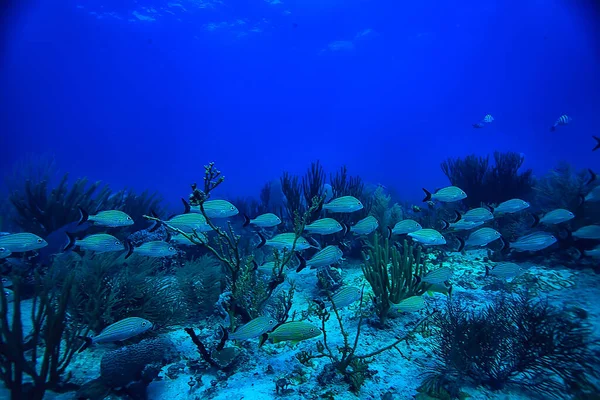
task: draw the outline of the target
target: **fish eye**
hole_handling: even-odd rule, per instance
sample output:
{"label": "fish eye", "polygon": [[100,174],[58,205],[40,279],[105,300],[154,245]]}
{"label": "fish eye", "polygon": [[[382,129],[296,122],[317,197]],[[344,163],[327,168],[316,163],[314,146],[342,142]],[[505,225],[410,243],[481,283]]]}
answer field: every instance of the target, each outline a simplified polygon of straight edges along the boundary
{"label": "fish eye", "polygon": [[41,238],[39,239],[37,239],[37,243],[42,243],[43,241]]}
{"label": "fish eye", "polygon": [[145,321],[140,324],[142,325],[140,326],[145,327],[147,323]]}
{"label": "fish eye", "polygon": [[0,252],[2,252],[6,251],[6,248],[2,247],[0,247]]}
{"label": "fish eye", "polygon": [[173,247],[169,247],[168,250],[171,251],[175,251],[175,248]]}
{"label": "fish eye", "polygon": [[119,241],[115,241],[115,245],[120,245],[121,243]]}
{"label": "fish eye", "polygon": [[126,219],[129,220],[133,219],[132,218],[128,216]]}
{"label": "fish eye", "polygon": [[269,324],[273,324],[274,322],[275,321],[271,319],[270,321],[269,319]]}
{"label": "fish eye", "polygon": [[230,208],[230,210],[234,210],[235,207],[232,205]]}

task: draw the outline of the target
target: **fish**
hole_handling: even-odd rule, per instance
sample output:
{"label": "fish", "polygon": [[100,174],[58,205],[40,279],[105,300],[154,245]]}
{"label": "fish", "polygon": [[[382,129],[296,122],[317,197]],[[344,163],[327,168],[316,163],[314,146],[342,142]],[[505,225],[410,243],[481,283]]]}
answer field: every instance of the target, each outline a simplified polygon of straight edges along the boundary
{"label": "fish", "polygon": [[332,218],[323,218],[315,221],[310,224],[305,226],[305,230],[311,233],[324,235],[336,233],[342,231],[346,232],[347,228],[343,226],[339,222]]}
{"label": "fish", "polygon": [[557,209],[547,213],[541,218],[533,213],[532,215],[535,221],[532,227],[534,227],[540,224],[553,225],[568,221],[575,218],[575,214],[565,209]]}
{"label": "fish", "polygon": [[[281,250],[286,249],[291,250],[293,244],[296,237],[295,233],[285,233],[279,234],[270,239],[266,240],[260,232],[258,234],[261,240],[257,248],[259,248],[265,245]],[[295,251],[300,251],[305,250],[311,247],[310,243],[306,239],[302,237],[298,237],[297,241],[296,239]]]}
{"label": "fish", "polygon": [[10,289],[4,288],[3,291],[4,295],[6,299],[7,303],[13,302],[14,300],[14,292]]}
{"label": "fish", "polygon": [[78,225],[82,225],[86,222],[92,223],[93,225],[109,227],[120,227],[133,225],[134,223],[133,219],[127,214],[121,211],[117,210],[113,210],[101,211],[94,215],[89,215],[89,213],[81,207],[79,207],[80,217]]}
{"label": "fish", "polygon": [[442,202],[455,202],[467,198],[467,194],[461,189],[455,186],[451,186],[440,189],[433,194],[424,188],[422,189],[425,193],[425,197],[422,202],[427,202],[431,200],[436,200]]}
{"label": "fish", "polygon": [[588,168],[588,171],[590,175],[590,177],[585,184],[585,186],[587,186],[593,182],[596,181],[597,177],[597,175],[593,170]]}
{"label": "fish", "polygon": [[167,242],[163,241],[150,241],[143,244],[137,247],[134,247],[131,242],[129,242],[128,251],[125,257],[126,260],[129,257],[134,253],[141,256],[156,257],[156,258],[165,257],[169,257],[173,256],[177,254],[177,250],[172,245]]}
{"label": "fish", "polygon": [[334,199],[327,203],[322,205],[322,209],[337,213],[349,213],[361,210],[364,207],[360,200],[352,196],[343,196]]}
{"label": "fish", "polygon": [[0,247],[4,248],[12,253],[24,252],[36,250],[40,249],[47,246],[49,244],[44,239],[34,234],[30,233],[15,233],[17,234],[12,234],[0,236]]}
{"label": "fish", "polygon": [[425,302],[421,296],[411,296],[401,301],[397,304],[390,303],[391,307],[390,310],[396,313],[406,313],[415,312],[421,310],[425,307]]}
{"label": "fish", "polygon": [[341,289],[331,296],[331,300],[337,309],[340,309],[348,306],[360,299],[362,295],[362,291],[360,288],[352,286],[346,286]]}
{"label": "fish", "polygon": [[274,271],[275,266],[275,262],[273,261],[269,261],[260,265],[256,264],[255,269],[257,271],[268,275],[272,275]]}
{"label": "fish", "polygon": [[483,222],[491,220],[494,218],[493,214],[488,209],[483,207],[478,207],[480,208],[475,208],[468,211],[460,217],[461,219],[467,222]]}
{"label": "fish", "polygon": [[585,196],[584,201],[591,202],[596,202],[600,201],[600,185],[595,187]]}
{"label": "fish", "polygon": [[271,330],[277,325],[278,321],[274,318],[270,316],[266,315],[255,318],[247,323],[238,328],[235,332],[231,333],[224,331],[226,335],[226,339],[235,340],[246,340],[256,338],[261,336]]}
{"label": "fish", "polygon": [[458,238],[460,245],[457,251],[461,251],[467,246],[478,246],[482,247],[496,240],[501,238],[501,234],[497,231],[491,228],[484,227],[476,231],[472,232],[466,240]]}
{"label": "fish", "polygon": [[128,317],[112,324],[107,327],[99,334],[93,337],[79,337],[85,341],[85,342],[78,352],[82,352],[89,347],[94,344],[108,343],[126,340],[143,333],[147,331],[153,327],[153,324],[149,321],[145,319],[137,317]]}
{"label": "fish", "polygon": [[296,272],[301,272],[304,268],[308,267],[311,269],[327,266],[334,264],[338,262],[342,259],[343,255],[342,251],[336,246],[332,245],[329,245],[324,248],[316,253],[311,259],[305,260],[301,255],[297,254],[300,264],[296,270]]}
{"label": "fish", "polygon": [[[233,204],[225,200],[208,200],[203,203],[204,212],[207,218],[225,218],[237,215],[239,211]],[[185,209],[184,214],[191,213],[201,213],[200,205],[191,205],[184,199],[182,199]]]}
{"label": "fish", "polygon": [[416,241],[425,245],[442,245],[446,244],[446,240],[443,235],[439,232],[433,229],[422,229],[417,231],[408,233],[408,236],[412,237]]}
{"label": "fish", "polygon": [[395,224],[393,228],[388,228],[388,237],[391,237],[393,235],[402,235],[407,234],[418,231],[424,228],[417,222],[411,219],[405,219]]}
{"label": "fish", "polygon": [[120,251],[125,250],[125,246],[120,240],[113,236],[108,234],[96,234],[90,235],[79,241],[73,234],[66,232],[68,239],[68,243],[63,249],[64,252],[76,246],[82,249],[94,251],[99,253],[104,252]]}
{"label": "fish", "polygon": [[442,230],[444,230],[450,228],[457,231],[464,230],[469,230],[475,228],[484,224],[484,221],[473,222],[469,221],[465,221],[461,219],[457,222],[453,223],[448,223],[447,221],[443,220],[442,221],[443,225]]}
{"label": "fish", "polygon": [[486,127],[485,126],[485,124],[483,122],[480,122],[472,124],[473,127],[478,129]]}
{"label": "fish", "polygon": [[496,208],[490,207],[492,214],[498,214],[507,213],[505,214],[514,213],[526,209],[530,207],[529,203],[523,200],[519,199],[513,199],[505,201],[499,204]]}
{"label": "fish", "polygon": [[13,253],[10,250],[5,247],[0,247],[0,259],[8,257]]}
{"label": "fish", "polygon": [[[600,258],[600,245],[597,245],[597,246],[590,250],[585,250],[584,253],[587,256],[595,258]],[[5,287],[7,286],[6,284]]]}
{"label": "fish", "polygon": [[278,343],[284,341],[290,341],[293,343],[317,337],[322,334],[321,330],[315,326],[306,322],[300,321],[291,321],[283,324],[276,328],[273,332],[266,334],[268,339],[272,339],[273,343]]}
{"label": "fish", "polygon": [[371,233],[376,230],[379,226],[377,219],[373,216],[367,216],[359,221],[348,229],[355,234],[360,235],[367,235]]}
{"label": "fish", "polygon": [[452,296],[453,286],[451,285],[447,285],[444,283],[440,284],[430,284],[430,285],[427,289],[427,293],[429,296],[433,296],[435,292],[436,293],[440,293],[450,297]]}
{"label": "fish", "polygon": [[538,251],[546,248],[557,242],[557,240],[555,236],[545,232],[536,232],[519,238],[514,242],[510,243],[510,247],[516,251]]}
{"label": "fish", "polygon": [[525,271],[518,264],[510,262],[505,262],[496,265],[492,268],[486,265],[486,272],[485,276],[495,276],[502,279],[512,280],[514,278],[521,275]]}
{"label": "fish", "polygon": [[[197,245],[185,236],[179,233],[171,235],[169,240],[174,243],[179,245],[190,246]],[[194,238],[204,244],[208,243],[208,236],[204,233],[197,233],[197,237]]]}
{"label": "fish", "polygon": [[13,283],[11,279],[7,277],[3,277],[1,278],[2,286],[5,288],[9,288],[13,286]]}
{"label": "fish", "polygon": [[246,215],[244,215],[244,220],[243,227],[246,227],[251,224],[260,227],[265,228],[274,227],[282,223],[282,220],[276,215],[272,213],[266,213],[260,215],[253,219],[251,219]]}
{"label": "fish", "polygon": [[579,239],[589,239],[596,240],[600,239],[600,225],[589,225],[580,228],[573,232],[572,236]]}
{"label": "fish", "polygon": [[486,123],[490,123],[494,121],[493,115],[492,117],[490,114],[488,114],[483,118],[482,122]]}
{"label": "fish", "polygon": [[453,273],[452,269],[445,267],[441,267],[425,274],[423,277],[419,278],[420,281],[430,284],[435,285],[439,285],[444,284],[449,280]]}
{"label": "fish", "polygon": [[203,215],[199,214],[191,213],[186,214],[181,214],[173,217],[169,219],[166,223],[174,228],[178,229],[185,233],[189,234],[195,232],[207,232],[212,230],[206,219]]}
{"label": "fish", "polygon": [[566,115],[562,115],[556,120],[554,124],[550,129],[550,131],[555,131],[558,126],[563,126],[569,124],[572,120],[572,118]]}
{"label": "fish", "polygon": [[600,149],[600,138],[599,138],[596,136],[591,136],[596,140],[596,144],[595,146],[592,150],[592,151],[596,151],[596,150]]}

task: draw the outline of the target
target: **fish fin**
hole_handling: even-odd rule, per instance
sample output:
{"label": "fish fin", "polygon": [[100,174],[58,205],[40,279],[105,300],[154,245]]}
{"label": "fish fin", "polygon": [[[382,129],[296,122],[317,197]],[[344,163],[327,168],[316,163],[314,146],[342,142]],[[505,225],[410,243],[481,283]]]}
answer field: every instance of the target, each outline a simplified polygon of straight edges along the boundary
{"label": "fish fin", "polygon": [[89,217],[89,213],[82,208],[83,207],[78,207],[80,214],[80,218],[78,223],[78,227],[79,226],[88,221]]}
{"label": "fish fin", "polygon": [[491,205],[486,205],[486,206],[493,215],[494,213],[495,210],[494,207],[490,206]]}
{"label": "fish fin", "polygon": [[124,258],[125,259],[129,258],[133,253],[134,249],[133,242],[132,244],[131,240],[127,239],[126,242],[126,248],[127,252]]}
{"label": "fish fin", "polygon": [[455,212],[455,215],[456,219],[452,222],[455,223],[461,220],[462,219],[462,215],[457,210],[453,211]]}
{"label": "fish fin", "polygon": [[459,242],[459,246],[457,250],[456,251],[461,253],[465,246],[465,240],[459,237],[457,237],[457,239]]}
{"label": "fish fin", "polygon": [[532,228],[536,227],[540,222],[540,217],[535,214],[531,213],[531,215],[534,219],[534,221],[531,227]]}
{"label": "fish fin", "polygon": [[222,332],[222,335],[219,344],[216,349],[217,351],[221,351],[223,348],[226,341],[229,340],[229,332],[221,325],[219,325],[220,328]]}
{"label": "fish fin", "polygon": [[434,292],[430,290],[429,290],[425,293],[429,296],[432,297],[434,296]]}
{"label": "fish fin", "polygon": [[[586,182],[586,186],[595,181],[597,177],[596,173],[591,169],[588,169],[588,171],[590,174],[590,179]],[[596,150],[600,145],[600,141],[599,142],[599,143],[594,150]],[[595,138],[599,141],[600,139],[599,138]]]}
{"label": "fish fin", "polygon": [[[153,232],[157,230],[160,227],[161,223],[160,221],[152,221],[152,226],[149,228],[148,229],[149,232]],[[155,218],[159,218],[158,214],[153,210],[150,210],[150,215]]]}
{"label": "fish fin", "polygon": [[578,256],[577,255],[577,260],[582,260],[584,257],[584,252],[583,252],[576,248],[574,248],[575,251]]}
{"label": "fish fin", "polygon": [[490,269],[488,265],[486,265],[485,268],[485,273],[484,277],[488,277],[490,272]]}
{"label": "fish fin", "polygon": [[449,228],[450,224],[446,221],[442,219],[441,222],[442,222],[442,226],[441,230],[445,230]]}
{"label": "fish fin", "polygon": [[349,231],[350,231],[350,227],[345,223],[341,223],[341,224],[343,228],[343,236],[346,236]]}
{"label": "fish fin", "polygon": [[255,271],[257,270],[259,265],[258,264],[255,260],[252,260],[253,266],[252,270]]}
{"label": "fish fin", "polygon": [[556,130],[556,126],[552,126],[551,128],[550,126],[550,131],[553,132]]}
{"label": "fish fin", "polygon": [[450,285],[448,288],[448,297],[450,297],[451,299],[453,290],[453,285]]}
{"label": "fish fin", "polygon": [[67,251],[75,246],[76,241],[76,237],[74,233],[66,232],[65,232],[67,236],[68,240],[68,242],[63,249],[63,251]]}
{"label": "fish fin", "polygon": [[594,151],[595,151],[599,149],[600,147],[600,138],[599,138],[595,136],[592,137],[597,141],[597,142],[596,146],[591,150]]}
{"label": "fish fin", "polygon": [[392,235],[392,228],[388,226],[387,228],[388,232],[387,238],[390,239],[391,239]]}
{"label": "fish fin", "polygon": [[78,338],[84,340],[84,343],[78,351],[79,354],[88,348],[93,344],[93,338],[91,337],[82,336],[78,336]]}
{"label": "fish fin", "polygon": [[261,241],[256,247],[257,249],[262,247],[266,244],[266,240],[264,236],[259,232],[257,232],[258,236],[260,237]]}
{"label": "fish fin", "polygon": [[268,335],[269,334],[265,333],[260,336],[260,337],[258,345],[259,348],[263,346],[263,345],[268,339]]}
{"label": "fish fin", "polygon": [[184,214],[190,213],[191,210],[190,205],[184,198],[181,198],[181,200],[184,206]]}
{"label": "fish fin", "polygon": [[170,231],[166,230],[166,236],[165,240],[166,242],[170,242],[172,238],[172,233],[171,235]]}
{"label": "fish fin", "polygon": [[503,236],[500,236],[500,241],[501,239],[502,246],[499,251],[501,252],[505,250],[509,247],[509,243],[505,240]]}
{"label": "fish fin", "polygon": [[432,195],[429,191],[424,188],[421,189],[425,192],[425,199],[424,197],[423,202],[426,202],[431,200]]}
{"label": "fish fin", "polygon": [[307,266],[306,261],[301,255],[297,253],[296,255],[299,261],[300,261],[300,265],[297,267],[296,272],[298,273],[300,272]]}
{"label": "fish fin", "polygon": [[579,202],[578,207],[582,205],[585,201],[585,196],[581,194],[578,195]]}
{"label": "fish fin", "polygon": [[244,219],[244,222],[242,226],[243,227],[247,227],[250,223],[250,218],[245,214],[243,215]]}

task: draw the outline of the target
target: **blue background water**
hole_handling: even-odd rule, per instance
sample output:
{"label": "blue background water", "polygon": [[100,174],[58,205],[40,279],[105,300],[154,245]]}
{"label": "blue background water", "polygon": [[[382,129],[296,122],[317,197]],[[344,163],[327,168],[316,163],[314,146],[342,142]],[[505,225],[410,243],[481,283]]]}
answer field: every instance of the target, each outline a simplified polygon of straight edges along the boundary
{"label": "blue background water", "polygon": [[[0,168],[4,171],[25,153],[54,153],[61,171],[109,182],[113,188],[128,186],[158,190],[172,201],[188,193],[188,183],[200,179],[204,163],[215,160],[229,181],[221,195],[256,195],[263,182],[278,178],[283,170],[301,174],[313,160],[320,159],[329,172],[346,163],[351,173],[396,189],[404,199],[420,199],[422,186],[433,188],[447,183],[438,165],[447,157],[512,150],[526,154],[526,165],[541,175],[563,158],[580,168],[597,167],[600,154],[592,153],[593,134],[600,135],[600,29],[598,8],[593,1],[505,1],[419,2],[338,0],[283,0],[282,5],[262,0],[226,1],[222,4],[183,1],[159,2],[58,2],[45,0],[14,9],[4,19],[17,17],[5,28],[0,79],[0,115],[2,123]],[[574,118],[571,124],[552,133],[548,129],[563,112]],[[497,119],[483,130],[470,127],[489,112]]]}

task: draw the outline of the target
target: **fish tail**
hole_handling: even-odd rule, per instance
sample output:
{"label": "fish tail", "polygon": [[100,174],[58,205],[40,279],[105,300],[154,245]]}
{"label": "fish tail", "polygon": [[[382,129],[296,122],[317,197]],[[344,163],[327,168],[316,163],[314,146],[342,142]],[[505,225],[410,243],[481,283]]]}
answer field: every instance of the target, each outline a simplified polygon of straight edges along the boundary
{"label": "fish tail", "polygon": [[259,348],[263,346],[263,345],[268,339],[268,333],[265,333],[260,336],[260,337],[258,345]]}
{"label": "fish tail", "polygon": [[503,236],[500,237],[500,238],[502,245],[501,249],[500,247],[500,253],[508,248],[509,248],[509,243],[505,240]]}
{"label": "fish tail", "polygon": [[222,336],[221,337],[220,342],[223,343],[228,340],[229,340],[229,332],[221,325],[219,325],[220,328],[222,332]]}
{"label": "fish tail", "polygon": [[300,262],[300,264],[297,268],[296,271],[297,273],[300,272],[307,266],[306,261],[300,254],[296,254],[297,257]]}
{"label": "fish tail", "polygon": [[341,224],[343,228],[343,235],[341,236],[345,237],[348,233],[350,231],[350,227],[345,223],[341,223]]}
{"label": "fish tail", "polygon": [[133,253],[134,249],[133,242],[132,244],[131,240],[127,239],[126,242],[126,247],[127,252],[124,258],[126,259],[130,257]]}
{"label": "fish tail", "polygon": [[68,238],[68,242],[67,243],[63,249],[63,251],[67,251],[71,249],[75,246],[76,240],[75,234],[68,232],[66,232],[67,238]]}
{"label": "fish tail", "polygon": [[534,219],[534,221],[531,227],[532,228],[533,228],[539,225],[540,221],[540,217],[535,214],[532,213],[531,215]]}
{"label": "fish tail", "polygon": [[491,205],[486,205],[486,206],[492,214],[493,214],[495,210],[494,207],[490,206]]}
{"label": "fish tail", "polygon": [[261,241],[256,247],[257,249],[262,247],[266,244],[266,240],[264,236],[259,232],[257,232],[258,236],[260,237]]}
{"label": "fish tail", "polygon": [[250,218],[245,214],[243,215],[244,219],[244,222],[242,226],[243,227],[247,227],[250,223]]}
{"label": "fish tail", "polygon": [[490,273],[490,269],[488,265],[486,265],[485,268],[485,273],[484,277],[486,278],[488,277]]}
{"label": "fish tail", "polygon": [[78,351],[79,354],[88,348],[93,344],[93,339],[90,337],[82,336],[78,336],[78,338],[84,340],[84,343]]}
{"label": "fish tail", "polygon": [[78,207],[80,214],[80,218],[78,224],[78,226],[81,225],[87,221],[88,221],[89,217],[89,213],[81,207]]}
{"label": "fish tail", "polygon": [[391,239],[392,235],[392,228],[388,226],[387,229],[388,233],[387,238],[390,239]]}
{"label": "fish tail", "polygon": [[[588,169],[588,171],[590,174],[590,179],[587,181],[586,186],[595,181],[597,177],[596,173],[591,169]],[[598,141],[599,139],[599,143],[594,150],[596,150],[600,145],[600,139],[596,138]]]}
{"label": "fish tail", "polygon": [[423,202],[427,202],[431,200],[432,196],[432,195],[429,191],[424,188],[421,189],[425,192],[425,199],[424,197]]}
{"label": "fish tail", "polygon": [[465,240],[459,237],[457,237],[457,239],[459,242],[459,246],[457,250],[455,251],[460,252],[464,249],[465,245]]}
{"label": "fish tail", "polygon": [[578,195],[579,202],[578,207],[582,205],[585,201],[585,196],[581,194]]}
{"label": "fish tail", "polygon": [[258,269],[258,263],[254,260],[252,260],[253,266],[252,270],[255,271]]}
{"label": "fish tail", "polygon": [[[152,221],[153,223],[153,225],[149,228],[148,229],[149,232],[153,232],[157,230],[160,227],[161,223],[160,221]],[[153,210],[150,210],[150,215],[155,218],[159,218],[157,213]]]}
{"label": "fish tail", "polygon": [[455,212],[455,220],[453,222],[455,223],[461,220],[462,219],[462,215],[457,210],[453,211]]}
{"label": "fish tail", "polygon": [[595,147],[594,147],[592,151],[595,151],[599,149],[600,147],[600,138],[599,138],[595,136],[592,137],[597,141],[597,143]]}
{"label": "fish tail", "polygon": [[442,225],[442,226],[441,230],[445,230],[449,228],[450,224],[446,221],[442,219],[441,221]]}
{"label": "fish tail", "polygon": [[190,213],[191,209],[190,204],[183,198],[181,198],[181,200],[184,206],[184,214]]}

